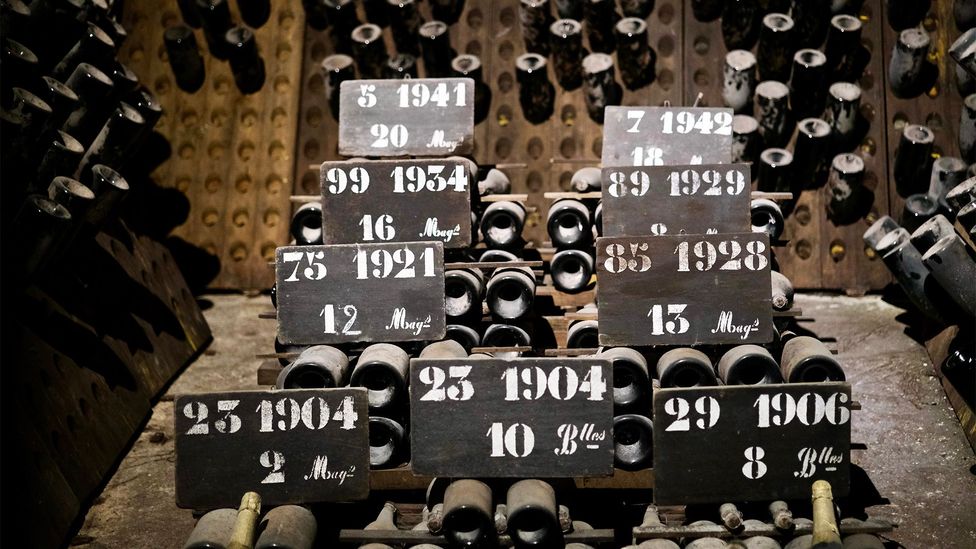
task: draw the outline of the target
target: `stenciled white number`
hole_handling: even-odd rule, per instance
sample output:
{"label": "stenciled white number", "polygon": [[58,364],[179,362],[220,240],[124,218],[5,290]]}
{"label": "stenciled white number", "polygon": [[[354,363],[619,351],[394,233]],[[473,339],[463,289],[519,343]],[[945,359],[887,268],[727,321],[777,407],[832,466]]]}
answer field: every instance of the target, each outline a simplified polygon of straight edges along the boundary
{"label": "stenciled white number", "polygon": [[[690,328],[690,324],[688,320],[680,315],[687,309],[687,304],[656,304],[651,307],[647,316],[651,317],[651,335],[679,334],[686,333]],[[668,320],[665,320],[665,311],[668,318]]]}
{"label": "stenciled white number", "polygon": [[[395,278],[417,278],[417,256],[411,249],[404,247],[396,249],[392,252],[386,249],[375,250],[368,254],[363,248],[358,249],[353,261],[357,266],[357,280],[365,280],[371,277],[376,279]],[[429,247],[423,249],[419,258],[422,269],[421,277],[434,277],[435,255],[434,248]]]}
{"label": "stenciled white number", "polygon": [[354,407],[354,401],[352,396],[345,396],[334,412],[331,412],[329,405],[323,397],[310,397],[301,403],[293,398],[283,398],[274,403],[269,400],[262,400],[255,411],[259,413],[260,419],[260,432],[267,433],[278,431],[290,431],[301,425],[310,430],[320,430],[325,428],[331,420],[341,422],[340,429],[347,430],[354,429],[359,416]]}
{"label": "stenciled white number", "polygon": [[744,269],[754,271],[762,270],[769,264],[764,254],[766,247],[764,242],[756,240],[747,242],[745,246],[746,254],[745,259],[738,259],[744,249],[738,241],[719,241],[717,246],[707,241],[699,241],[692,244],[688,241],[680,242],[673,253],[678,256],[678,272],[691,272],[690,256],[692,252],[697,259],[694,263],[695,270],[703,272],[713,269],[719,262],[720,257],[726,261],[721,262],[719,270],[727,270],[736,271]]}
{"label": "stenciled white number", "polygon": [[762,460],[765,456],[765,452],[762,447],[754,446],[750,446],[744,451],[744,455],[747,461],[742,468],[742,472],[745,477],[753,480],[762,478],[767,473],[768,469],[766,465]]}
{"label": "stenciled white number", "polygon": [[[363,167],[355,167],[350,169],[348,173],[344,169],[337,167],[327,169],[325,178],[327,183],[326,189],[331,194],[337,195],[343,193],[348,187],[353,193],[360,194],[364,193],[369,188],[370,178],[368,173]],[[352,185],[348,184],[352,181]]]}
{"label": "stenciled white number", "polygon": [[753,407],[757,409],[757,427],[762,428],[778,427],[788,425],[795,419],[805,426],[814,426],[825,420],[832,425],[843,425],[850,421],[849,396],[844,393],[834,393],[825,399],[822,395],[815,393],[805,393],[798,398],[786,393],[776,393],[774,394],[762,394],[755,401]]}
{"label": "stenciled white number", "polygon": [[449,87],[448,83],[440,82],[435,85],[432,90],[427,83],[404,83],[397,87],[398,104],[400,108],[423,107],[430,105],[438,107],[449,107],[453,101],[453,106],[464,107],[466,103],[465,90],[465,82],[457,82],[453,87]]}
{"label": "stenciled white number", "polygon": [[611,172],[609,176],[610,182],[608,189],[609,194],[615,198],[619,198],[629,196],[640,197],[646,195],[650,188],[650,178],[647,172],[638,170],[630,173],[627,177],[624,172],[617,171]]}
{"label": "stenciled white number", "polygon": [[371,108],[377,104],[377,99],[375,94],[376,86],[372,84],[360,84],[360,97],[357,98],[357,103],[360,108]]}
{"label": "stenciled white number", "polygon": [[383,214],[376,216],[375,221],[372,214],[364,214],[358,224],[363,228],[363,241],[368,242],[373,241],[376,239],[383,241],[388,241],[393,239],[396,234],[395,228],[393,226],[393,219],[391,215],[387,214]]}
{"label": "stenciled white number", "polygon": [[[419,379],[423,383],[432,387],[419,400],[424,401],[433,401],[438,402],[447,400],[462,401],[471,399],[474,394],[474,386],[467,378],[470,374],[472,366],[449,366],[446,374],[443,368],[433,366],[423,367],[419,373]],[[451,385],[444,386],[448,379],[455,380]]]}
{"label": "stenciled white number", "polygon": [[[216,407],[218,412],[222,412],[213,423],[214,428],[218,433],[227,434],[232,434],[240,430],[242,423],[240,417],[233,413],[241,400],[217,400]],[[204,402],[189,402],[183,407],[182,412],[185,418],[195,421],[186,432],[185,435],[210,435],[210,426],[208,422],[209,414],[209,408]]]}
{"label": "stenciled white number", "polygon": [[[570,400],[578,394],[588,393],[587,401],[602,401],[607,390],[607,384],[604,379],[602,369],[598,366],[591,366],[581,381],[577,372],[567,366],[559,366],[547,372],[540,367],[507,368],[500,377],[505,382],[506,392],[505,401],[538,400],[547,394],[557,400]],[[520,391],[520,383],[528,386]]]}
{"label": "stenciled white number", "polygon": [[497,422],[492,424],[486,435],[491,439],[491,452],[490,457],[525,457],[531,454],[534,448],[535,442],[534,432],[530,426],[520,423],[513,424],[506,428],[501,423]]}
{"label": "stenciled white number", "polygon": [[[333,304],[326,304],[319,313],[319,317],[323,317],[323,333],[327,334],[360,335],[362,330],[353,330],[358,314],[358,309],[353,305],[337,306]],[[345,316],[345,322],[342,326],[340,332],[337,332],[337,322],[336,311],[338,308]]]}
{"label": "stenciled white number", "polygon": [[463,166],[459,165],[455,166],[448,178],[443,175],[446,165],[431,165],[426,166],[396,166],[391,173],[393,180],[393,193],[411,193],[425,190],[435,192],[443,191],[451,187],[454,192],[466,192],[468,183],[467,173]]}
{"label": "stenciled white number", "polygon": [[665,134],[688,134],[696,130],[698,134],[707,135],[713,133],[717,135],[731,135],[732,115],[726,112],[718,112],[713,115],[710,111],[702,110],[696,118],[695,113],[688,111],[666,111],[661,116],[662,127],[661,132]]}
{"label": "stenciled white number", "polygon": [[407,128],[401,124],[397,124],[390,126],[380,123],[370,125],[370,135],[376,139],[371,146],[378,148],[386,148],[391,145],[396,148],[400,148],[405,146],[409,136]]}
{"label": "stenciled white number", "polygon": [[[605,251],[609,257],[604,261],[604,267],[609,273],[618,274],[628,270],[632,272],[646,272],[652,267],[651,258],[647,255],[638,252],[646,252],[649,247],[647,243],[629,243],[626,247],[622,244],[608,244]],[[629,257],[624,256],[629,250]]]}
{"label": "stenciled white number", "polygon": [[303,260],[308,266],[302,270],[302,276],[307,280],[315,281],[324,279],[327,274],[327,269],[324,263],[315,260],[323,260],[325,255],[323,251],[293,251],[291,252],[282,252],[282,264],[295,263],[295,267],[291,274],[283,281],[288,282],[300,281],[299,273]]}
{"label": "stenciled white number", "polygon": [[285,463],[284,455],[280,451],[268,450],[260,454],[259,461],[262,467],[271,469],[271,471],[261,482],[261,484],[279,484],[285,482],[284,472],[282,469]]}
{"label": "stenciled white number", "polygon": [[694,411],[698,417],[692,422],[691,414],[692,408],[686,399],[678,397],[669,398],[665,403],[664,408],[666,414],[676,418],[664,430],[671,432],[689,432],[693,427],[699,430],[706,430],[715,426],[720,419],[721,411],[719,403],[714,397],[703,396],[694,400]]}

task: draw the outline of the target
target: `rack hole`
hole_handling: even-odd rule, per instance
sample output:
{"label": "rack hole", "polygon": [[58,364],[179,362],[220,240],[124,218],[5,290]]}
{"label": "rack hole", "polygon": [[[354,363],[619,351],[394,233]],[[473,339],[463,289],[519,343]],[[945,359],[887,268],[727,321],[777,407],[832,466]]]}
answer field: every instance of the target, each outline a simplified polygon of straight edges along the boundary
{"label": "rack hole", "polygon": [[796,242],[795,251],[796,255],[801,259],[805,260],[810,258],[812,253],[812,248],[810,243],[806,240],[800,240]]}
{"label": "rack hole", "polygon": [[510,72],[503,72],[498,76],[497,83],[498,89],[503,93],[508,93],[512,89],[514,82],[514,78]]}
{"label": "rack hole", "polygon": [[240,262],[245,260],[248,255],[248,251],[245,245],[241,242],[237,242],[231,245],[230,252],[230,258],[236,262]]}
{"label": "rack hole", "polygon": [[312,127],[317,127],[321,124],[322,118],[322,111],[317,107],[311,107],[306,113],[305,119],[307,124]]}
{"label": "rack hole", "polygon": [[527,151],[532,159],[538,159],[542,154],[544,150],[544,146],[542,140],[538,137],[533,137],[528,141],[527,146]]}
{"label": "rack hole", "polygon": [[[286,93],[290,90],[291,84],[289,79],[283,75],[278,75],[274,81],[274,88],[277,93]],[[324,85],[322,76],[319,74],[315,74],[310,80],[310,88],[313,92],[318,93],[322,92]],[[313,81],[317,81],[317,88],[311,86]]]}
{"label": "rack hole", "polygon": [[537,171],[531,171],[528,176],[526,181],[529,192],[537,192],[541,191],[543,184],[543,177],[541,173]]}
{"label": "rack hole", "polygon": [[498,157],[502,159],[506,158],[510,155],[512,147],[511,141],[508,138],[502,137],[496,141],[495,152]]}
{"label": "rack hole", "polygon": [[255,110],[250,108],[243,111],[240,118],[241,123],[243,127],[247,128],[252,127],[255,123],[257,119],[257,114]]}
{"label": "rack hole", "polygon": [[268,155],[271,159],[276,161],[283,160],[286,156],[286,150],[284,145],[280,140],[275,140],[269,146],[268,151]]}
{"label": "rack hole", "polygon": [[321,191],[317,172],[311,171],[306,171],[302,178],[301,186],[305,194],[317,194]]}
{"label": "rack hole", "polygon": [[268,227],[272,228],[277,226],[280,221],[280,214],[277,209],[272,208],[265,211],[263,218],[263,223]]}
{"label": "rack hole", "polygon": [[282,179],[279,175],[275,174],[270,174],[266,179],[265,185],[266,191],[270,194],[275,195],[281,192],[283,185]]}
{"label": "rack hole", "polygon": [[320,147],[318,141],[314,139],[310,139],[305,143],[303,152],[305,157],[311,160],[316,159],[319,155],[320,151]]}
{"label": "rack hole", "polygon": [[209,175],[205,181],[205,189],[210,193],[215,193],[222,187],[222,182],[219,176],[215,175]]}
{"label": "rack hole", "polygon": [[469,12],[466,19],[467,25],[473,30],[477,30],[482,26],[484,21],[484,17],[482,11],[478,8],[472,8]]}
{"label": "rack hole", "polygon": [[255,146],[251,141],[246,140],[240,144],[237,151],[238,157],[241,161],[247,162],[253,157]]}
{"label": "rack hole", "polygon": [[219,219],[219,213],[214,209],[207,209],[202,215],[202,221],[204,225],[210,227],[215,226]]}
{"label": "rack hole", "polygon": [[672,55],[674,51],[675,45],[674,39],[670,36],[665,35],[658,42],[658,53],[664,57],[668,57]]}
{"label": "rack hole", "polygon": [[252,183],[251,178],[247,175],[241,175],[235,183],[235,188],[238,192],[242,194],[246,194],[250,190]]}
{"label": "rack hole", "polygon": [[239,209],[234,212],[232,217],[232,221],[235,226],[239,228],[246,226],[249,217],[247,209]]}

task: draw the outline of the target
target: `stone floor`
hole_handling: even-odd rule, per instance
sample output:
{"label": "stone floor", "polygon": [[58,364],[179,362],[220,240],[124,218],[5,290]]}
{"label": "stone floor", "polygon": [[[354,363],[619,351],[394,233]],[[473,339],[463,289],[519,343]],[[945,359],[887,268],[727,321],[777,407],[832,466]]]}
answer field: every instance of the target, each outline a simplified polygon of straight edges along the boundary
{"label": "stone floor", "polygon": [[[836,347],[853,385],[853,393],[864,407],[853,418],[853,442],[865,445],[866,449],[853,451],[853,461],[866,471],[880,495],[891,503],[870,508],[870,515],[894,520],[901,525],[890,537],[891,545],[913,548],[976,548],[976,460],[936,377],[924,349],[904,333],[904,326],[894,319],[902,311],[873,296],[854,298],[836,296],[802,295],[796,301],[808,320],[802,326],[824,338],[836,338]],[[267,296],[213,295],[203,298],[210,305],[204,312],[216,338],[210,348],[178,377],[155,408],[149,422],[90,511],[72,545],[99,548],[180,547],[194,525],[190,511],[176,508],[174,493],[173,394],[254,388],[258,362],[253,355],[271,351],[275,322],[256,318],[258,313],[271,308]]]}

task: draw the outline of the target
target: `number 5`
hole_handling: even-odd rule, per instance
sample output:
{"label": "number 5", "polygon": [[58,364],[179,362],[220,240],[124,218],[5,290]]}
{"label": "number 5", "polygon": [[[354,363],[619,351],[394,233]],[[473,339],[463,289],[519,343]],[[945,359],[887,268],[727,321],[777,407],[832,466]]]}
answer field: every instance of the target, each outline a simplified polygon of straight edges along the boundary
{"label": "number 5", "polygon": [[377,102],[377,99],[374,93],[375,89],[375,85],[369,84],[362,84],[360,87],[361,96],[357,100],[358,105],[363,108],[369,108],[375,106]]}

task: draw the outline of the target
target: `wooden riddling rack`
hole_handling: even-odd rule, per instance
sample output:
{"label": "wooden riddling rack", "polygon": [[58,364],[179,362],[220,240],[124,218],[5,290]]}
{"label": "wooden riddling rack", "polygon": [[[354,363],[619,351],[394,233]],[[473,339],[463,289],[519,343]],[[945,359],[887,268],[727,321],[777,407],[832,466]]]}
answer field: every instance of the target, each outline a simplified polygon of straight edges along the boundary
{"label": "wooden riddling rack", "polygon": [[[867,217],[855,223],[838,227],[825,217],[826,189],[805,190],[788,220],[784,238],[790,243],[776,255],[782,270],[798,288],[844,290],[855,295],[885,287],[891,279],[882,262],[862,242],[863,231],[881,215],[900,216],[903,201],[895,192],[890,173],[900,133],[905,123],[928,123],[936,131],[936,153],[957,155],[956,128],[961,99],[955,91],[952,61],[945,52],[958,34],[951,22],[951,1],[937,0],[924,24],[933,36],[930,59],[939,65],[940,80],[936,89],[916,99],[898,100],[887,90],[887,64],[898,35],[887,24],[882,0],[866,0],[862,6],[863,42],[873,55],[859,83],[862,89],[861,114],[870,124],[868,133],[856,151],[866,162],[866,186],[874,192],[874,203]],[[549,206],[542,193],[567,190],[571,174],[581,166],[598,165],[602,143],[602,127],[587,116],[581,90],[565,91],[557,84],[554,114],[546,123],[535,125],[525,122],[518,104],[513,60],[524,51],[518,21],[518,1],[506,0],[496,2],[468,1],[459,22],[450,28],[452,44],[456,50],[481,56],[486,82],[492,89],[492,105],[487,119],[475,127],[475,160],[480,164],[515,164],[504,169],[512,180],[514,193],[528,193],[527,205],[536,209],[527,216],[526,239],[540,245],[545,241],[544,216]],[[699,23],[683,2],[659,1],[648,20],[649,40],[657,55],[656,80],[639,90],[624,90],[623,105],[692,104],[701,92],[703,105],[721,106],[722,67],[726,53],[719,22]],[[332,52],[328,32],[308,30],[306,40],[294,194],[319,194],[317,163],[341,158],[337,155],[337,123],[328,111],[319,63]],[[391,37],[385,36],[389,51],[393,51]]]}
{"label": "wooden riddling rack", "polygon": [[59,547],[67,543],[66,538],[143,427],[154,402],[174,375],[210,343],[211,333],[172,256],[162,244],[132,233],[119,222],[113,230],[99,235],[96,242],[77,243],[79,254],[89,259],[86,265],[62,264],[41,281],[12,299],[20,313],[4,322],[11,344],[3,353],[8,357],[4,381],[9,388],[4,405],[6,436],[16,450],[6,453],[6,466],[17,473],[17,480],[28,492],[7,488],[18,497],[7,507],[11,524],[29,524],[33,527],[12,535],[30,537],[32,547]]}
{"label": "wooden riddling rack", "polygon": [[[217,289],[259,289],[271,287],[274,275],[265,265],[274,258],[275,247],[286,244],[290,217],[289,194],[291,190],[302,54],[300,50],[304,34],[304,12],[299,0],[275,1],[272,17],[254,33],[266,71],[266,81],[260,92],[245,96],[237,90],[228,64],[209,55],[202,30],[194,31],[206,68],[206,80],[202,88],[191,95],[179,89],[175,84],[163,41],[164,29],[181,21],[176,0],[164,0],[157,2],[127,2],[124,24],[130,36],[119,52],[119,59],[134,71],[158,99],[165,113],[155,128],[169,140],[172,149],[170,157],[151,174],[157,184],[182,191],[190,201],[189,218],[172,233],[218,257],[222,268],[209,287]],[[239,21],[235,3],[229,1],[234,21]]]}

